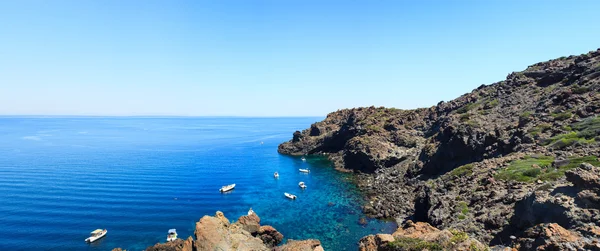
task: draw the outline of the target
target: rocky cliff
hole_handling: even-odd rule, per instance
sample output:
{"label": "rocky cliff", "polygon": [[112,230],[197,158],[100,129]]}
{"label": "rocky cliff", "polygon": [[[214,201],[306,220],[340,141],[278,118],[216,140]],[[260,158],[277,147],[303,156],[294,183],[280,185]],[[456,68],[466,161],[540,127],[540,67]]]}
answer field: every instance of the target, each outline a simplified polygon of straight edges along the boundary
{"label": "rocky cliff", "polygon": [[[240,216],[237,222],[232,223],[226,218],[222,212],[217,211],[215,216],[204,216],[196,223],[195,238],[189,237],[185,240],[179,239],[166,243],[159,243],[146,249],[146,251],[202,251],[225,250],[250,251],[268,251],[272,250],[281,251],[322,251],[323,249],[319,240],[314,239],[301,241],[290,240],[284,245],[278,246],[283,240],[284,236],[271,226],[261,226],[259,216],[255,214]],[[118,247],[112,251],[122,251]]]}
{"label": "rocky cliff", "polygon": [[395,218],[401,223],[407,220],[427,223],[439,229],[454,229],[462,231],[486,244],[518,244],[522,247],[530,247],[541,231],[552,225],[552,231],[562,232],[553,223],[579,237],[597,240],[596,230],[600,208],[597,202],[598,190],[585,188],[593,185],[578,178],[584,172],[578,168],[583,162],[599,166],[600,118],[600,49],[582,55],[565,57],[535,64],[522,71],[509,74],[505,80],[480,87],[452,101],[439,103],[433,107],[410,110],[371,107],[340,110],[329,114],[324,121],[315,123],[305,130],[294,132],[291,140],[280,145],[277,151],[290,155],[326,155],[337,169],[356,173],[357,181],[369,201],[363,208],[367,214],[380,218]]}

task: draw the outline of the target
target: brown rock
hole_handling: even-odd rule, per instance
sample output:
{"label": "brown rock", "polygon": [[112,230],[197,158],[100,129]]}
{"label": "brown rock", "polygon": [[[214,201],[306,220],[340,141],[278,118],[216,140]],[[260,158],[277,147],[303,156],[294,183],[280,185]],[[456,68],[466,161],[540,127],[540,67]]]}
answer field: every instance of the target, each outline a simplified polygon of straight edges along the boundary
{"label": "brown rock", "polygon": [[322,251],[324,250],[319,240],[311,239],[307,240],[299,241],[292,240],[288,240],[286,244],[275,248],[272,250],[277,251]]}
{"label": "brown rock", "polygon": [[260,227],[260,219],[257,214],[252,214],[250,215],[245,215],[240,217],[236,223],[237,224],[241,225],[242,229],[247,230],[250,234],[254,235],[259,231]]}
{"label": "brown rock", "polygon": [[520,250],[584,250],[586,245],[580,235],[565,229],[561,226],[555,223],[546,223],[537,225],[526,230],[522,238],[517,239],[517,245]]}
{"label": "brown rock", "polygon": [[284,236],[274,228],[271,226],[261,226],[258,232],[258,236],[263,242],[266,246],[271,247],[277,246],[278,244],[282,242]]}
{"label": "brown rock", "polygon": [[187,240],[177,239],[177,240],[165,243],[158,243],[155,245],[146,249],[146,251],[192,251],[193,249],[193,241],[191,237],[187,237],[189,238]]}
{"label": "brown rock", "polygon": [[390,242],[394,241],[395,240],[393,236],[389,234],[378,234],[376,235],[370,235],[362,238],[359,242],[359,251],[375,251],[379,250],[380,247],[384,247],[385,246]]}

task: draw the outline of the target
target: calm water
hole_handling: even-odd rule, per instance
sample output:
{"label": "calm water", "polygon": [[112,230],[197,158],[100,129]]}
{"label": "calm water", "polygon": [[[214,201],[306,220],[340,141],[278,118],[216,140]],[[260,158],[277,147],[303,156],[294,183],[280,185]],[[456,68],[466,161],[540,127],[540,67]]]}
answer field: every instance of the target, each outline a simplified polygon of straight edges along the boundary
{"label": "calm water", "polygon": [[[288,239],[319,238],[327,250],[355,250],[357,240],[370,233],[394,231],[394,224],[372,220],[365,226],[359,225],[360,211],[360,196],[345,175],[336,172],[324,161],[313,159],[303,162],[298,158],[279,155],[276,150],[279,143],[289,139],[295,130],[306,128],[320,118],[83,118],[76,117],[53,118],[0,117],[0,250],[109,250],[117,246],[131,250],[141,250],[158,242],[163,242],[168,229],[176,228],[181,238],[193,235],[195,224],[201,216],[220,210],[231,220],[235,220],[252,207],[262,219],[261,224],[274,226]],[[106,228],[110,231],[104,239],[88,245],[84,241],[90,231],[98,228]],[[238,185],[233,192],[224,195],[218,192],[220,186],[234,182]],[[289,201],[282,195],[285,191],[298,195],[297,201]],[[297,183],[303,180],[309,188],[302,192]],[[311,174],[298,173],[297,168],[311,168]],[[272,177],[276,170],[282,175],[277,181]]]}

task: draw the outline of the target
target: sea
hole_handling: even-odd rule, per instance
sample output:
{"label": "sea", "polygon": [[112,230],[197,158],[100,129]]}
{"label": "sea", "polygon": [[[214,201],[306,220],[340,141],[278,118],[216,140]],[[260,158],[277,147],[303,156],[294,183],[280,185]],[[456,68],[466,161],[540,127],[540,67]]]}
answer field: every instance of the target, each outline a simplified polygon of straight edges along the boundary
{"label": "sea", "polygon": [[[152,117],[32,117],[10,116],[0,118],[0,250],[109,250],[118,247],[131,251],[144,249],[157,243],[164,243],[168,229],[177,229],[180,239],[193,236],[196,222],[204,215],[215,215],[216,211],[221,211],[233,222],[251,208],[261,217],[261,225],[271,225],[284,235],[284,239],[319,239],[326,250],[356,250],[359,239],[365,235],[384,232],[391,233],[397,227],[394,223],[367,218],[366,224],[360,224],[362,197],[348,174],[336,172],[324,158],[308,157],[305,162],[301,158],[278,154],[277,145],[291,138],[294,131],[303,129],[324,118]],[[103,238],[91,244],[84,243],[90,232],[98,228],[107,229],[109,233]],[[235,189],[228,193],[219,193],[219,187],[236,183]],[[284,196],[285,192],[296,194],[297,200],[291,200]],[[301,180],[308,186],[304,191],[298,187]],[[311,169],[309,174],[298,172],[300,168]],[[275,179],[273,173],[279,171],[280,177]]]}

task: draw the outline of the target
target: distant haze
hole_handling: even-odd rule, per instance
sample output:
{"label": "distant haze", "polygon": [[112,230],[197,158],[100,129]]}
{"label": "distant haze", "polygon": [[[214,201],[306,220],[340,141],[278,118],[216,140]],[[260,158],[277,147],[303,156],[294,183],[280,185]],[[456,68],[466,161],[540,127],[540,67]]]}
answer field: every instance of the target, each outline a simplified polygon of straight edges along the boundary
{"label": "distant haze", "polygon": [[562,56],[585,53],[599,47],[600,1],[157,1],[0,1],[0,115],[152,115],[249,116],[321,116],[342,108],[376,105],[407,109],[431,106],[442,100],[451,100],[481,85],[503,80],[509,72],[524,70],[530,64]]}

